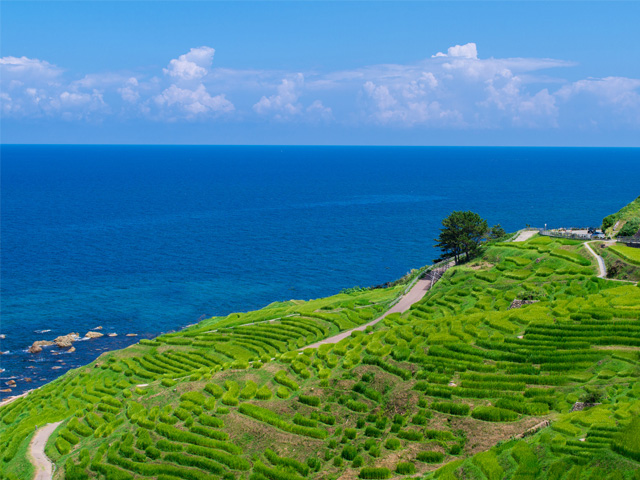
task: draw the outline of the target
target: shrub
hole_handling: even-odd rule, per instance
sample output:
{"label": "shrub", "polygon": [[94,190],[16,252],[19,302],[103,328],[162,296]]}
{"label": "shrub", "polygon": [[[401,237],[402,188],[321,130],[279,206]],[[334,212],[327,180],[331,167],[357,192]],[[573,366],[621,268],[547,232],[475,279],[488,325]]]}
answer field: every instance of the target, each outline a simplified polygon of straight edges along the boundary
{"label": "shrub", "polygon": [[403,475],[405,475],[412,474],[416,472],[415,466],[413,463],[409,462],[401,462],[397,464],[396,469],[396,473]]}
{"label": "shrub", "polygon": [[494,422],[507,422],[516,420],[518,418],[518,414],[516,412],[502,408],[487,406],[479,406],[472,411],[471,416],[476,419]]}
{"label": "shrub", "polygon": [[469,414],[470,408],[467,404],[456,403],[448,402],[433,402],[430,408],[439,412],[457,415],[465,416]]}
{"label": "shrub", "polygon": [[390,450],[398,450],[401,446],[401,442],[396,438],[390,438],[386,440],[384,447]]}
{"label": "shrub", "polygon": [[280,387],[279,385],[276,391],[276,395],[280,398],[285,399],[289,397],[290,395],[289,390],[285,387],[281,385]]}
{"label": "shrub", "polygon": [[210,383],[205,386],[204,390],[216,398],[221,398],[224,393],[224,390],[219,385]]}
{"label": "shrub", "polygon": [[409,441],[422,441],[424,437],[422,433],[418,431],[412,430],[401,430],[397,433],[398,437]]}
{"label": "shrub", "polygon": [[61,437],[58,437],[56,440],[55,445],[57,449],[61,455],[65,455],[69,452],[71,448],[71,444],[68,441]]}
{"label": "shrub", "polygon": [[382,480],[387,479],[391,477],[391,471],[387,468],[366,467],[361,470],[359,474],[359,478],[363,479],[372,480]]}
{"label": "shrub", "polygon": [[175,381],[169,378],[165,378],[161,380],[161,385],[165,387],[172,387],[177,384],[176,383]]}
{"label": "shrub", "polygon": [[358,412],[365,412],[369,410],[369,407],[364,403],[355,400],[349,399],[346,403],[346,407],[353,411]]}
{"label": "shrub", "polygon": [[189,401],[197,405],[203,405],[205,401],[205,397],[202,393],[194,391],[190,391],[192,392],[187,392],[181,395],[180,400],[183,401]]}
{"label": "shrub", "polygon": [[301,403],[312,406],[317,407],[320,405],[321,401],[319,397],[308,395],[300,395],[298,399]]}
{"label": "shrub", "polygon": [[299,473],[304,476],[307,476],[309,472],[309,466],[294,459],[286,457],[280,457],[274,452],[270,449],[266,449],[265,456],[270,463],[275,466],[280,466],[287,467],[298,472]]}
{"label": "shrub", "polygon": [[284,386],[292,390],[298,390],[299,386],[295,381],[291,379],[287,376],[285,371],[281,370],[275,375],[274,380]]}
{"label": "shrub", "polygon": [[249,380],[244,387],[240,392],[239,396],[243,399],[250,399],[254,397],[256,395],[257,391],[257,386],[254,381]]}
{"label": "shrub", "polygon": [[357,455],[357,450],[355,446],[351,445],[346,445],[343,449],[341,453],[342,458],[343,458],[350,461],[354,459]]}
{"label": "shrub", "polygon": [[255,396],[256,399],[263,400],[267,400],[271,398],[272,397],[272,393],[268,386],[264,384],[264,386],[257,390]]}
{"label": "shrub", "polygon": [[322,439],[327,437],[328,433],[326,430],[319,428],[311,428],[289,423],[282,419],[280,416],[268,409],[247,403],[242,403],[239,407],[239,412],[255,419],[276,427],[287,432],[309,437]]}
{"label": "shrub", "polygon": [[204,414],[201,414],[198,418],[199,422],[204,425],[217,428],[221,428],[224,427],[224,422],[220,419],[216,417]]}
{"label": "shrub", "polygon": [[427,463],[440,463],[444,460],[444,456],[441,452],[433,451],[428,451],[424,452],[419,452],[416,457],[419,461]]}

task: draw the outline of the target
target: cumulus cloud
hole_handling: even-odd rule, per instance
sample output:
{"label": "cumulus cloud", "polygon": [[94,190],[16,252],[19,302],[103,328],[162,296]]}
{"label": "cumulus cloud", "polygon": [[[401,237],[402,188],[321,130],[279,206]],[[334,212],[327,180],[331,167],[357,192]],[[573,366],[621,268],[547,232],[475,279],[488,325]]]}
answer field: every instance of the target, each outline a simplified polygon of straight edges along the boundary
{"label": "cumulus cloud", "polygon": [[154,98],[157,105],[162,106],[166,106],[174,108],[176,112],[184,114],[188,118],[192,118],[199,115],[214,113],[224,113],[234,111],[234,106],[231,102],[227,100],[223,94],[214,96],[210,95],[202,84],[193,90],[181,88],[174,84],[167,88],[159,95]]}
{"label": "cumulus cloud", "polygon": [[283,79],[277,89],[277,93],[269,96],[262,96],[260,100],[253,106],[254,111],[262,115],[270,113],[274,113],[277,118],[299,114],[302,109],[302,105],[298,103],[299,92],[304,83],[304,77],[302,73],[297,73],[291,77]]}
{"label": "cumulus cloud", "polygon": [[206,46],[191,48],[189,52],[180,56],[176,59],[171,60],[167,68],[162,70],[165,74],[178,80],[198,80],[207,75],[208,71],[212,64],[215,51],[213,48]]}
{"label": "cumulus cloud", "polygon": [[430,128],[435,127],[467,129],[562,128],[578,125],[619,125],[640,127],[640,79],[619,77],[589,78],[569,82],[560,77],[554,77],[551,69],[576,65],[570,61],[548,58],[481,58],[476,43],[450,46],[445,53],[439,52],[412,63],[371,65],[350,70],[321,72],[290,72],[274,70],[238,70],[213,66],[214,49],[207,46],[196,47],[170,61],[163,70],[149,71],[87,73],[75,78],[68,72],[44,60],[11,56],[0,58],[0,108],[5,117],[57,117],[69,119],[100,119],[115,114],[122,118],[137,117],[155,121],[202,121],[257,118],[296,122],[335,122],[342,125],[361,126],[371,123],[404,128]]}
{"label": "cumulus cloud", "polygon": [[7,56],[0,58],[0,77],[3,83],[15,82],[37,84],[45,84],[54,82],[63,73],[62,69],[46,61],[25,57]]}
{"label": "cumulus cloud", "polygon": [[621,77],[607,77],[602,79],[592,78],[586,79],[571,83],[562,87],[557,94],[562,100],[567,100],[571,98],[582,94],[591,95],[599,99],[602,104],[610,104],[625,107],[635,107],[640,106],[640,97],[637,90],[640,88],[640,79],[633,79]]}
{"label": "cumulus cloud", "polygon": [[117,89],[123,100],[129,103],[134,103],[138,101],[140,97],[138,90],[139,83],[136,77],[130,77],[125,83],[125,85]]}
{"label": "cumulus cloud", "polygon": [[472,59],[477,59],[478,55],[477,51],[477,47],[475,43],[468,43],[464,45],[457,45],[449,47],[446,54],[439,52],[432,56],[432,58],[445,57],[458,57]]}

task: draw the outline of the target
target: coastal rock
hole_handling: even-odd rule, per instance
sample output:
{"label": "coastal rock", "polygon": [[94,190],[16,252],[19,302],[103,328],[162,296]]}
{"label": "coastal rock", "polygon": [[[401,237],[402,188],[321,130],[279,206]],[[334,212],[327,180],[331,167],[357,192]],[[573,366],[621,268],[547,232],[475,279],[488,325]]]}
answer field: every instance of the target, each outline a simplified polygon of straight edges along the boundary
{"label": "coastal rock", "polygon": [[31,353],[38,353],[42,351],[42,346],[47,346],[52,345],[55,343],[51,341],[35,341],[32,345],[28,350]]}
{"label": "coastal rock", "polygon": [[28,383],[31,382],[32,382],[32,378],[28,377],[26,377],[25,376],[24,381]]}
{"label": "coastal rock", "polygon": [[139,335],[134,333],[130,333],[125,335],[128,337],[135,337]]}
{"label": "coastal rock", "polygon": [[6,384],[6,385],[13,388],[14,386],[15,388],[16,384],[15,380],[10,380],[4,383]]}
{"label": "coastal rock", "polygon": [[104,328],[101,326],[97,326],[97,327],[90,329],[93,330],[101,330]]}
{"label": "coastal rock", "polygon": [[57,337],[53,342],[60,348],[68,348],[72,346],[72,343],[80,338],[78,333],[73,332],[69,334]]}
{"label": "coastal rock", "polygon": [[76,348],[72,346],[67,352],[68,353],[72,353],[76,351]]}
{"label": "coastal rock", "polygon": [[101,332],[90,331],[86,333],[85,338],[91,338],[91,339],[95,338],[99,338],[103,336],[105,334],[99,333]]}
{"label": "coastal rock", "polygon": [[109,337],[116,337],[117,335],[117,333],[110,333],[106,335]]}
{"label": "coastal rock", "polygon": [[8,393],[12,392],[12,389],[8,388],[6,389],[1,389],[0,392],[4,393]]}
{"label": "coastal rock", "polygon": [[53,366],[52,369],[57,370],[57,369],[61,369],[63,367],[59,366]]}

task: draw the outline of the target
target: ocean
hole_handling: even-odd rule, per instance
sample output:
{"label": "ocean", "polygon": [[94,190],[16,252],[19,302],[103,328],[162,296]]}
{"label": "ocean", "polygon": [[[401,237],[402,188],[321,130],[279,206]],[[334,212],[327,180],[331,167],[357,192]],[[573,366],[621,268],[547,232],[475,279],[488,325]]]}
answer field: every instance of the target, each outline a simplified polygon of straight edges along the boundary
{"label": "ocean", "polygon": [[[317,298],[337,293],[345,287],[376,285],[399,278],[413,268],[430,263],[439,255],[433,246],[442,219],[454,210],[474,210],[493,224],[500,223],[508,232],[531,226],[598,226],[603,219],[640,195],[640,149],[597,148],[328,147],[254,146],[31,146],[1,145],[1,286],[0,355],[2,391],[11,378],[17,385],[0,396],[14,395],[46,383],[68,370],[88,363],[104,351],[123,347],[144,338],[175,330],[211,316],[256,309],[278,300]],[[76,352],[65,353],[54,346],[32,355],[25,350],[34,342],[77,331],[82,336],[95,327],[119,336],[75,342]]]}

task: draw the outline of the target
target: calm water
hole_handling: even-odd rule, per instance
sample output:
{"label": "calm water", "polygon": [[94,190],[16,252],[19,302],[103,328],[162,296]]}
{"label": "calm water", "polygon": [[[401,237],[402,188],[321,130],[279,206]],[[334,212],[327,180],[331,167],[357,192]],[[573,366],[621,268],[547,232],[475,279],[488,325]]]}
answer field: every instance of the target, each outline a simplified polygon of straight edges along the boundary
{"label": "calm water", "polygon": [[[432,246],[441,219],[455,209],[470,209],[511,232],[525,226],[599,225],[602,218],[640,195],[640,149],[516,148],[279,147],[67,146],[1,146],[2,310],[2,384],[14,375],[18,385],[11,395],[51,380],[68,369],[89,362],[104,349],[118,348],[137,340],[123,336],[127,333],[151,336],[190,324],[204,317],[258,308],[276,300],[315,298],[332,294],[346,287],[374,285],[400,277],[410,269],[429,263],[438,255]],[[77,331],[82,335],[97,325],[120,336],[76,343],[76,353],[56,355],[56,346],[34,356],[24,351],[34,341]]]}

